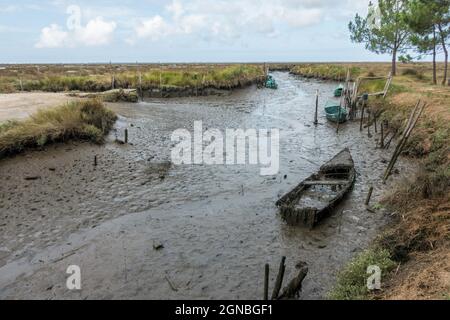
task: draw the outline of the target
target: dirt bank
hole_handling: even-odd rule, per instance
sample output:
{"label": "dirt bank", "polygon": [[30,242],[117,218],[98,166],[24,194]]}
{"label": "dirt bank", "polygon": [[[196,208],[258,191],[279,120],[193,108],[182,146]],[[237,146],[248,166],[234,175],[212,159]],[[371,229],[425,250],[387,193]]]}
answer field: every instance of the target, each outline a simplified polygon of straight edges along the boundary
{"label": "dirt bank", "polygon": [[67,102],[77,100],[73,97],[69,97],[64,93],[31,92],[25,92],[27,93],[22,93],[0,94],[0,122],[8,120],[17,120],[26,118],[40,109],[43,109],[63,104]]}

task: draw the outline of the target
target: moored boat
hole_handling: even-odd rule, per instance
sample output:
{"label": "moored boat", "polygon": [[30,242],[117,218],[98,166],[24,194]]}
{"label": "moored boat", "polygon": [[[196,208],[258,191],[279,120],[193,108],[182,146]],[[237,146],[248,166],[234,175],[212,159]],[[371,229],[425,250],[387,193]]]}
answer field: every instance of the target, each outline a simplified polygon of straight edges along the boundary
{"label": "moored boat", "polygon": [[355,181],[356,174],[352,157],[348,147],[339,153],[329,161],[324,164],[317,173],[313,174],[298,185],[291,191],[278,200],[276,204],[279,207],[282,218],[290,225],[303,225],[312,228],[328,214],[329,214],[351,189]]}
{"label": "moored boat", "polygon": [[334,91],[334,96],[337,97],[341,97],[343,92],[344,88],[343,84],[340,84]]}
{"label": "moored boat", "polygon": [[329,101],[326,103],[325,110],[326,116],[329,121],[342,123],[346,121],[348,113],[346,109],[340,106],[339,102]]}
{"label": "moored boat", "polygon": [[274,76],[268,75],[267,78],[265,85],[266,88],[275,89],[279,88],[278,87],[278,85],[273,77]]}

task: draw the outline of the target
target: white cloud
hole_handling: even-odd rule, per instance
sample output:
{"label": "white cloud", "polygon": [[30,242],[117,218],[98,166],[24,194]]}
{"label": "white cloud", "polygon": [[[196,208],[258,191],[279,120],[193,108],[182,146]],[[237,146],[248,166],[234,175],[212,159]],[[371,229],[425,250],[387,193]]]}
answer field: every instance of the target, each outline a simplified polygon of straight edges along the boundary
{"label": "white cloud", "polygon": [[161,16],[157,15],[153,17],[142,21],[136,26],[135,30],[139,38],[149,38],[152,40],[157,40],[172,33],[173,32],[171,28],[165,21]]}
{"label": "white cloud", "polygon": [[61,26],[53,24],[48,27],[42,29],[39,41],[35,44],[36,48],[55,48],[64,46],[68,43],[69,33],[62,30]]}
{"label": "white cloud", "polygon": [[135,35],[139,38],[147,38],[154,41],[170,36],[177,35],[195,34],[204,39],[229,40],[236,39],[243,35],[256,33],[268,37],[272,37],[280,33],[278,29],[284,26],[292,29],[309,27],[322,22],[325,15],[325,7],[331,6],[335,9],[336,2],[329,0],[274,0],[270,1],[254,0],[241,1],[237,0],[218,0],[214,1],[206,0],[173,0],[171,4],[165,7],[165,12],[151,17],[142,19],[135,27]]}
{"label": "white cloud", "polygon": [[109,43],[112,39],[113,34],[117,26],[115,22],[113,21],[110,22],[104,21],[102,17],[98,17],[89,21],[85,27],[76,28],[74,36],[75,36],[75,42],[87,46],[91,46],[104,45]]}
{"label": "white cloud", "polygon": [[44,28],[41,30],[40,39],[35,45],[36,48],[56,48],[65,47],[88,46],[98,46],[105,45],[110,43],[117,25],[114,21],[105,21],[102,17],[98,17],[91,20],[84,26],[79,26],[69,31],[64,30],[61,26],[54,24]]}

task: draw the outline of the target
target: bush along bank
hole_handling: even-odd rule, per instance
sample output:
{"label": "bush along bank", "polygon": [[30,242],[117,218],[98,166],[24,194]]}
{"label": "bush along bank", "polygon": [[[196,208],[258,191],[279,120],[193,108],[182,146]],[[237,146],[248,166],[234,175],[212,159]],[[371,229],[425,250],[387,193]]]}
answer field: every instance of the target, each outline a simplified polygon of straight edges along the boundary
{"label": "bush along bank", "polygon": [[103,142],[104,137],[112,128],[117,118],[116,114],[109,110],[98,100],[89,100],[85,101],[72,102],[55,108],[39,111],[28,119],[23,121],[9,121],[0,125],[0,158],[6,156],[15,154],[33,148],[40,148],[46,145],[56,142],[63,142],[71,140],[85,140],[97,143]]}

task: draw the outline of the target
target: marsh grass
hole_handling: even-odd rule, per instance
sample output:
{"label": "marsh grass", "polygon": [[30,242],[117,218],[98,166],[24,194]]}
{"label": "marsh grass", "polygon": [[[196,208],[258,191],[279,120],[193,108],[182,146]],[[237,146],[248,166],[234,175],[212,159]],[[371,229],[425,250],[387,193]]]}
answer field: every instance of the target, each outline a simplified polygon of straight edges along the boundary
{"label": "marsh grass", "polygon": [[[261,80],[264,75],[263,69],[257,65],[242,65],[199,65],[175,67],[165,66],[156,67],[151,65],[141,66],[109,66],[105,65],[91,66],[72,66],[75,70],[61,66],[40,66],[38,72],[31,66],[11,66],[5,71],[0,72],[0,92],[37,91],[59,92],[65,91],[101,92],[111,90],[114,78],[114,89],[135,89],[141,86],[143,90],[162,88],[211,88],[226,89],[243,86]],[[138,76],[141,75],[142,83]]]}
{"label": "marsh grass", "polygon": [[337,64],[302,64],[294,66],[291,70],[292,73],[306,77],[322,78],[325,79],[342,81],[345,80],[347,74],[347,70],[350,70],[351,77],[354,79],[361,74],[361,69],[356,66],[348,66]]}
{"label": "marsh grass", "polygon": [[18,153],[28,148],[33,148],[42,147],[53,142],[60,142],[75,139],[88,140],[97,143],[102,142],[104,136],[112,127],[116,119],[116,115],[111,111],[105,108],[103,104],[97,100],[88,100],[81,102],[72,102],[52,109],[42,110],[39,111],[28,119],[23,121],[10,121],[0,125],[0,157],[13,154]]}
{"label": "marsh grass", "polygon": [[367,280],[370,275],[366,273],[369,266],[378,266],[381,270],[382,281],[387,274],[397,265],[391,260],[389,251],[377,248],[371,248],[362,252],[352,259],[338,275],[336,284],[327,297],[334,300],[360,300],[370,298],[370,292],[367,287]]}

